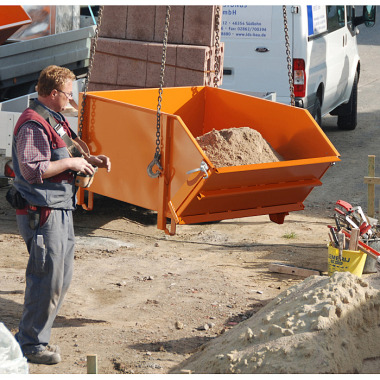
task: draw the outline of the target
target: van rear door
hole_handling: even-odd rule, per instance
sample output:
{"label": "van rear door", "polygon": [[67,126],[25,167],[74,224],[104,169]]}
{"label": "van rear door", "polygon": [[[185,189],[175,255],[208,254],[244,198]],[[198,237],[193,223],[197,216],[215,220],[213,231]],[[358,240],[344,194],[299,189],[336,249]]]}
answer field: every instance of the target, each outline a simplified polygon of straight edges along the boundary
{"label": "van rear door", "polygon": [[[222,88],[250,94],[260,92],[275,92],[277,101],[289,104],[290,100],[289,93],[289,81],[285,45],[285,37],[282,6],[223,6],[221,25],[221,41],[225,43],[224,52],[224,72]],[[292,41],[292,18],[289,13],[288,18],[289,40]]]}

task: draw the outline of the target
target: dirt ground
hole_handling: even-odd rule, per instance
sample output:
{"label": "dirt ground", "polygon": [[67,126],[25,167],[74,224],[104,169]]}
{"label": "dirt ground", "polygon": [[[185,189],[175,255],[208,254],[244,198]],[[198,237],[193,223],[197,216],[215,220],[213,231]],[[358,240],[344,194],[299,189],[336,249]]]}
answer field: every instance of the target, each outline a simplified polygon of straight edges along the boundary
{"label": "dirt ground", "polygon": [[[95,197],[95,211],[88,212],[79,207],[75,214],[75,228],[77,239],[74,280],[54,325],[51,342],[60,346],[62,353],[62,362],[54,366],[30,365],[28,370],[33,374],[85,374],[87,370],[86,355],[97,354],[99,374],[164,374],[189,357],[202,345],[254,315],[273,298],[291,286],[303,281],[302,277],[271,272],[268,264],[277,262],[317,270],[325,275],[327,270],[327,224],[332,223],[333,204],[331,200],[308,204],[306,210],[290,214],[283,225],[277,225],[264,216],[222,221],[218,223],[181,226],[177,227],[177,234],[169,238],[156,228],[156,216],[154,212],[104,197]],[[25,281],[24,273],[28,257],[24,244],[18,233],[13,209],[8,206],[4,198],[8,185],[0,188],[0,319],[12,332],[16,332],[22,309]],[[375,274],[365,274],[362,278],[375,278]],[[378,367],[371,371],[380,372],[380,362]]]}
{"label": "dirt ground", "polygon": [[[291,213],[282,226],[271,222],[268,216],[252,217],[222,221],[218,223],[178,226],[176,236],[169,237],[156,228],[156,216],[154,212],[104,197],[95,197],[95,209],[89,213],[80,208],[74,213],[77,242],[74,277],[62,308],[55,322],[50,343],[60,345],[62,362],[53,366],[29,365],[30,374],[85,374],[87,370],[87,355],[97,354],[98,374],[165,374],[190,357],[203,345],[256,314],[275,297],[292,286],[305,280],[301,277],[270,272],[270,263],[280,263],[317,270],[326,276],[327,266],[327,225],[333,223],[334,204],[339,198],[367,210],[367,188],[362,179],[367,175],[368,154],[377,154],[380,145],[378,96],[370,95],[377,87],[371,72],[363,69],[359,88],[358,127],[353,131],[339,131],[336,126],[336,116],[323,118],[323,130],[341,155],[341,161],[329,169],[322,179],[323,185],[314,189],[305,201],[305,210]],[[15,223],[15,213],[5,201],[6,185],[0,188],[0,320],[15,334],[22,311],[25,282],[25,271],[28,255]],[[380,373],[380,358],[376,356],[362,366],[361,373]],[[380,289],[380,278],[376,273],[363,274],[362,278],[376,288]]]}

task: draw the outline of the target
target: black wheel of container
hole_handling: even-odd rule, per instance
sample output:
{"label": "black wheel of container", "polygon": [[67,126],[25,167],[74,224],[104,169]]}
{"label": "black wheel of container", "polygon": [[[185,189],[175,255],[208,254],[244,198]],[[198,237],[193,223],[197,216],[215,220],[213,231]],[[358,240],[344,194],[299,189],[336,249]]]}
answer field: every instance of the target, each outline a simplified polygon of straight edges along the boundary
{"label": "black wheel of container", "polygon": [[312,115],[314,119],[317,123],[320,127],[322,122],[321,107],[321,103],[319,98],[317,96],[314,106],[313,115]]}
{"label": "black wheel of container", "polygon": [[356,72],[355,76],[351,94],[349,101],[350,109],[351,110],[349,113],[342,115],[338,115],[338,128],[344,130],[353,130],[356,128],[357,124],[357,103],[358,81],[358,75]]}

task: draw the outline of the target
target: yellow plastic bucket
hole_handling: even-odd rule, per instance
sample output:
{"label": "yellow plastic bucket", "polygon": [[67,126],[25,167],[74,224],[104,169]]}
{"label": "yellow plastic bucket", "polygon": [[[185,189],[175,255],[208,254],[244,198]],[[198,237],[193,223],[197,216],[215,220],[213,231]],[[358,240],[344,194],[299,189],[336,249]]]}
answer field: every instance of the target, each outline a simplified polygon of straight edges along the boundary
{"label": "yellow plastic bucket", "polygon": [[339,255],[339,249],[335,248],[330,244],[328,247],[328,275],[331,276],[335,272],[344,272],[348,271],[357,276],[361,277],[366,260],[367,254],[360,251],[342,250],[342,260],[340,260]]}

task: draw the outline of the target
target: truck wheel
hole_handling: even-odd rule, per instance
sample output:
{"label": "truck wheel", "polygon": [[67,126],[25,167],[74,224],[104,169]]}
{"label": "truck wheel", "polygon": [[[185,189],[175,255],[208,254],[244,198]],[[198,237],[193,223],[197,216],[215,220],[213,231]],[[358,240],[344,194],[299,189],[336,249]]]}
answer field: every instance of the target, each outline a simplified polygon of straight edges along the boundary
{"label": "truck wheel", "polygon": [[351,95],[348,103],[350,111],[349,112],[342,115],[338,115],[338,128],[344,130],[353,130],[356,128],[357,124],[357,102],[358,80],[358,75],[356,72],[355,76],[352,89]]}
{"label": "truck wheel", "polygon": [[319,126],[321,126],[322,121],[321,108],[321,104],[319,99],[317,96],[314,106],[313,115],[312,115],[315,121],[316,121]]}

